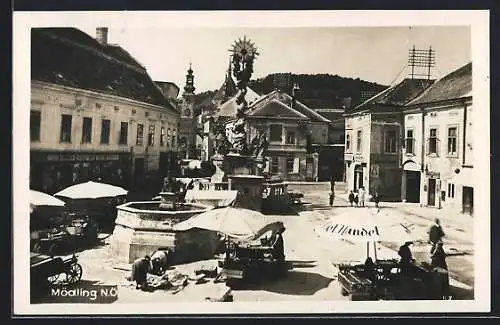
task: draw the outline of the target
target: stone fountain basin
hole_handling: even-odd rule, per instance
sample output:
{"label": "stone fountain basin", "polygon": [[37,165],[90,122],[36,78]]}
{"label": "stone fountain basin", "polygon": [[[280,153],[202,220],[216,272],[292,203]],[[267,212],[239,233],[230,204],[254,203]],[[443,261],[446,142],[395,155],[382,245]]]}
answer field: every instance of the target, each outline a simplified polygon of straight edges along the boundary
{"label": "stone fountain basin", "polygon": [[117,207],[117,216],[114,230],[111,240],[111,250],[119,261],[131,263],[137,258],[152,254],[159,249],[168,249],[172,251],[172,263],[180,263],[205,259],[212,257],[218,245],[218,238],[216,232],[199,229],[194,229],[186,231],[173,231],[173,226],[178,223],[211,209],[209,206],[198,204],[178,204],[175,209],[171,208],[159,208],[159,201],[148,201],[146,202],[129,202]]}

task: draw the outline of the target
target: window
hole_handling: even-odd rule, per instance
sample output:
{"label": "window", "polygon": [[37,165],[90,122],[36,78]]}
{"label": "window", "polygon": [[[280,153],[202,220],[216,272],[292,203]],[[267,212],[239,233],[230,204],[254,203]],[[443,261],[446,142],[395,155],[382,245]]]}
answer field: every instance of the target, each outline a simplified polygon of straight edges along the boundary
{"label": "window", "polygon": [[142,146],[143,144],[143,136],[144,128],[143,124],[137,124],[137,132],[136,141],[136,145]]}
{"label": "window", "polygon": [[385,134],[385,146],[384,151],[387,153],[395,153],[397,152],[396,143],[396,131],[394,130],[387,130]]}
{"label": "window", "polygon": [[362,148],[361,145],[362,147],[362,132],[363,131],[359,130],[357,132],[357,148],[356,148],[358,153],[361,152]]}
{"label": "window", "polygon": [[348,153],[351,149],[351,143],[350,134],[348,134],[350,133],[346,134],[346,141],[345,143],[346,151],[348,151]]}
{"label": "window", "polygon": [[168,148],[170,145],[171,130],[172,129],[168,128],[167,133],[167,141],[166,143]]}
{"label": "window", "polygon": [[415,143],[414,134],[412,129],[408,129],[406,132],[406,137],[405,141],[406,153],[409,154],[415,154],[415,150],[414,152],[415,147]]}
{"label": "window", "polygon": [[120,130],[119,143],[121,145],[127,145],[128,141],[128,122],[121,122]]}
{"label": "window", "polygon": [[155,126],[154,124],[150,124],[149,126],[148,139],[148,146],[150,146],[154,145],[154,140]]}
{"label": "window", "polygon": [[176,145],[176,141],[175,143],[176,139],[176,131],[175,128],[172,132],[172,143],[171,141],[172,147],[175,147]]}
{"label": "window", "polygon": [[272,124],[274,125],[270,125],[270,141],[277,142],[281,142],[282,140],[282,125],[278,124]]}
{"label": "window", "polygon": [[456,155],[457,153],[457,127],[449,127],[448,130],[448,154],[451,155]]}
{"label": "window", "polygon": [[110,120],[108,119],[102,119],[101,134],[101,144],[109,144],[110,130]]}
{"label": "window", "polygon": [[279,161],[278,157],[275,157],[271,158],[271,173],[274,174],[278,173],[279,169]]}
{"label": "window", "polygon": [[62,142],[71,143],[71,139],[72,119],[72,115],[67,115],[63,114],[62,117],[61,121],[60,142]]}
{"label": "window", "polygon": [[431,128],[430,130],[428,142],[428,153],[431,154],[437,154],[437,129],[435,128]]}
{"label": "window", "polygon": [[160,142],[160,146],[165,146],[165,140],[166,134],[165,127],[161,127]]}
{"label": "window", "polygon": [[293,173],[294,165],[294,158],[292,157],[288,157],[286,161],[287,167],[287,173]]}
{"label": "window", "polygon": [[92,118],[86,117],[83,118],[82,133],[82,143],[91,143],[92,137]]}
{"label": "window", "polygon": [[295,144],[295,132],[291,131],[287,131],[286,144]]}
{"label": "window", "polygon": [[40,136],[41,116],[41,112],[39,111],[31,110],[30,113],[30,140],[33,141],[40,141]]}
{"label": "window", "polygon": [[454,192],[455,188],[454,184],[450,183],[448,183],[448,197],[450,198],[454,198]]}

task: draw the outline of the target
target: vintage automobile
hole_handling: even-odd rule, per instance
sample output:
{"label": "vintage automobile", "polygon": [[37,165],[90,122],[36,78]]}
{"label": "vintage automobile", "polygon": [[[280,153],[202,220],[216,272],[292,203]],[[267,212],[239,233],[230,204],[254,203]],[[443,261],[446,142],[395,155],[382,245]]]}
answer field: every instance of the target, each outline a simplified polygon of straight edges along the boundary
{"label": "vintage automobile", "polygon": [[73,249],[85,244],[94,243],[98,240],[100,232],[99,226],[88,216],[84,214],[74,213],[65,213],[64,216],[56,221],[45,223],[43,227],[31,227],[31,251],[35,253],[44,253],[52,256],[56,255],[65,249]]}
{"label": "vintage automobile", "polygon": [[349,296],[350,300],[416,300],[420,299],[431,300],[450,298],[449,291],[449,283],[448,272],[444,269],[432,267],[425,263],[414,263],[407,274],[402,273],[397,260],[377,260],[371,268],[365,264],[349,265],[339,265],[338,280],[341,287],[341,293],[345,296]]}
{"label": "vintage automobile", "polygon": [[263,184],[262,203],[262,212],[283,212],[290,211],[293,207],[294,203],[294,199],[290,195],[287,189],[287,184],[279,179],[274,180],[269,180]]}

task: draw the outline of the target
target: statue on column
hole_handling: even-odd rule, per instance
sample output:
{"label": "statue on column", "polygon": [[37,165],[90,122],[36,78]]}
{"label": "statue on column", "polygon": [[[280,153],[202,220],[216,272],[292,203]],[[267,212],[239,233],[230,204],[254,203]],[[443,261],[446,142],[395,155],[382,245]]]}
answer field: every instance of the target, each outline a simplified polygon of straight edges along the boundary
{"label": "statue on column", "polygon": [[256,48],[253,43],[252,43],[244,37],[244,39],[239,39],[233,46],[231,52],[232,52],[233,74],[237,80],[237,85],[238,91],[235,102],[237,106],[236,119],[233,129],[233,141],[231,151],[233,153],[245,155],[248,154],[248,150],[247,137],[245,127],[245,115],[248,105],[245,97],[247,93],[247,86],[253,73],[253,63],[258,53]]}

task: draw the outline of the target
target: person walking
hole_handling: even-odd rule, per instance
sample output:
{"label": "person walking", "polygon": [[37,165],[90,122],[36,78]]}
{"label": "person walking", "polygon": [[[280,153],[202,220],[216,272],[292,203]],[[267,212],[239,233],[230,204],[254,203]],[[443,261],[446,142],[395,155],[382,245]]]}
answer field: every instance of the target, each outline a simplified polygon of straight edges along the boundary
{"label": "person walking", "polygon": [[352,190],[351,190],[348,197],[349,202],[351,207],[353,206],[353,201],[354,203],[355,196]]}
{"label": "person walking", "polygon": [[329,193],[329,203],[330,207],[333,207],[334,197],[334,192],[332,189]]}
{"label": "person walking", "polygon": [[375,192],[374,197],[373,195],[373,200],[375,204],[375,206],[378,210],[379,207],[380,197],[378,193],[379,192]]}
{"label": "person walking", "polygon": [[333,191],[335,190],[335,183],[334,178],[332,175],[330,182],[330,190]]}
{"label": "person walking", "polygon": [[442,269],[438,274],[443,274],[440,278],[439,286],[436,286],[438,291],[437,290],[436,296],[446,297],[450,296],[449,286],[448,267],[446,261],[446,254],[443,248],[443,242],[439,241],[436,245],[436,247],[431,255],[431,267],[435,269],[440,268],[445,270],[443,273]]}
{"label": "person walking", "polygon": [[359,195],[357,194],[355,194],[354,199],[355,206],[358,207],[359,201]]}
{"label": "person walking", "polygon": [[365,190],[363,185],[362,187],[360,187],[358,191],[359,199],[359,206],[364,207],[365,205]]}
{"label": "person walking", "polygon": [[440,224],[440,219],[436,218],[433,225],[430,227],[429,234],[429,243],[432,244],[431,251],[432,255],[437,246],[437,243],[440,242],[445,235],[443,230]]}
{"label": "person walking", "polygon": [[444,242],[440,241],[436,244],[436,247],[433,252],[431,256],[431,266],[434,267],[439,267],[448,270],[448,267],[446,261],[446,254],[443,248],[443,243]]}

